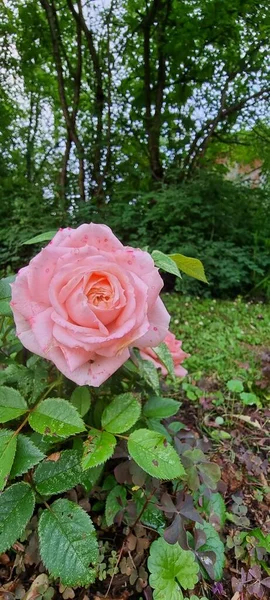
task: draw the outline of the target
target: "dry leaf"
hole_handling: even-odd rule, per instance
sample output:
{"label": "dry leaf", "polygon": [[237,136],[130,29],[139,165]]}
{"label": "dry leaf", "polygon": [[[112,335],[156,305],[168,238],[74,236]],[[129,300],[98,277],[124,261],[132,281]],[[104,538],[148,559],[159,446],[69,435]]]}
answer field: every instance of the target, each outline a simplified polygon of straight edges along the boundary
{"label": "dry leaf", "polygon": [[46,462],[47,461],[57,462],[60,458],[61,454],[61,452],[56,452],[54,453],[53,453],[46,458]]}
{"label": "dry leaf", "polygon": [[36,577],[27,593],[24,595],[23,600],[34,600],[39,596],[44,594],[47,590],[49,586],[49,581],[48,576],[44,573]]}

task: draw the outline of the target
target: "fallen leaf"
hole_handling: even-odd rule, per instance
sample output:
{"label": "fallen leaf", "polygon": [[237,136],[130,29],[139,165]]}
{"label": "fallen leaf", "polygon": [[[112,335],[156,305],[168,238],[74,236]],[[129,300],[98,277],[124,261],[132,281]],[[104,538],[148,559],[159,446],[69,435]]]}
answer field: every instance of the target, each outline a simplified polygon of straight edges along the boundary
{"label": "fallen leaf", "polygon": [[53,453],[46,458],[46,462],[47,461],[57,462],[60,458],[61,454],[61,452],[56,452],[54,453]]}
{"label": "fallen leaf", "polygon": [[47,590],[49,586],[49,579],[47,575],[43,573],[36,577],[27,593],[24,595],[22,600],[34,600],[39,596],[44,594]]}

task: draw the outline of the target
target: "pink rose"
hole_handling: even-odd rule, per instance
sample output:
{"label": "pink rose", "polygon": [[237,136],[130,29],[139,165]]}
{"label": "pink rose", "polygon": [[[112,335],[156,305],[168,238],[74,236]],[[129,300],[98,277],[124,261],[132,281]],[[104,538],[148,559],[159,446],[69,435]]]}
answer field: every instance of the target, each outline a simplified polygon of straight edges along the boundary
{"label": "pink rose", "polygon": [[[164,340],[172,356],[174,367],[175,375],[178,377],[183,377],[187,374],[187,370],[180,365],[189,355],[184,352],[181,348],[182,345],[182,341],[176,339],[175,334],[168,332]],[[151,361],[156,367],[156,368],[160,368],[163,375],[167,375],[168,371],[163,364],[152,348],[144,348],[144,349],[140,351],[141,356],[143,359]]]}
{"label": "pink rose", "polygon": [[51,242],[21,270],[12,286],[12,307],[18,335],[23,345],[32,352],[52,361],[64,375],[79,385],[99,386],[117,370],[130,356],[129,347],[135,346],[142,349],[151,345],[156,346],[166,337],[170,317],[159,296],[163,282],[151,257],[147,252],[123,246],[107,226],[92,223],[82,225],[76,229],[60,229]]}

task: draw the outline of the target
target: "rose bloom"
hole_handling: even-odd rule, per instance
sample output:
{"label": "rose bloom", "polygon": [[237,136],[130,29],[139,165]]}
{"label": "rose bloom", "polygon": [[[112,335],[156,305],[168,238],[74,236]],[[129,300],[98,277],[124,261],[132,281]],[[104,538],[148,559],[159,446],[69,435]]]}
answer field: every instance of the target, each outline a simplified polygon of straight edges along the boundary
{"label": "rose bloom", "polygon": [[24,346],[32,352],[53,362],[64,375],[79,385],[99,386],[117,370],[130,356],[129,348],[135,346],[140,349],[160,344],[167,334],[170,317],[159,296],[163,281],[151,257],[147,252],[124,246],[107,226],[92,223],[82,225],[76,229],[60,229],[51,242],[21,270],[12,286],[12,307],[18,336]]}
{"label": "rose bloom", "polygon": [[[187,374],[187,370],[181,366],[182,363],[189,355],[181,349],[182,341],[176,339],[175,334],[168,332],[164,340],[172,356],[173,361],[174,365],[174,370],[175,376],[183,377]],[[156,368],[160,368],[163,376],[168,374],[167,370],[163,364],[160,359],[151,347],[141,350],[140,353],[142,358],[150,361],[154,364]]]}

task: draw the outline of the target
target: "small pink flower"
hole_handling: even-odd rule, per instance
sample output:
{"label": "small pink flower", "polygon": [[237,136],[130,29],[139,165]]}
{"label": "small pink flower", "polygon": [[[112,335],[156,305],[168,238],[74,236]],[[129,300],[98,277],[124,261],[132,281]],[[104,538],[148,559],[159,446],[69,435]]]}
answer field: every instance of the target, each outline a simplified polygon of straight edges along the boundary
{"label": "small pink flower", "polygon": [[32,352],[52,361],[64,375],[79,385],[92,385],[98,387],[130,357],[129,348],[135,346],[140,349],[160,344],[167,334],[170,317],[159,295],[163,282],[152,258],[147,252],[124,246],[107,226],[92,223],[82,225],[76,229],[60,229],[51,242],[20,271],[12,287],[12,307],[18,335],[23,345]]}
{"label": "small pink flower", "polygon": [[[173,362],[174,364],[175,376],[179,377],[183,377],[187,374],[187,370],[181,366],[182,363],[189,355],[182,350],[182,341],[176,339],[175,334],[168,332],[164,340],[172,356]],[[143,359],[151,361],[156,367],[161,369],[162,375],[166,375],[168,374],[167,370],[163,364],[160,359],[151,347],[149,347],[140,351],[141,356]]]}

